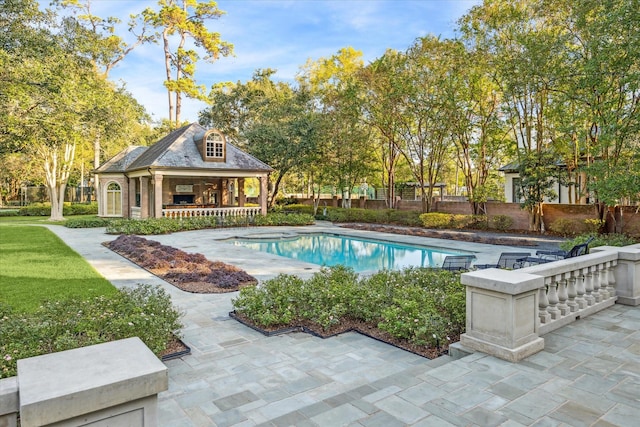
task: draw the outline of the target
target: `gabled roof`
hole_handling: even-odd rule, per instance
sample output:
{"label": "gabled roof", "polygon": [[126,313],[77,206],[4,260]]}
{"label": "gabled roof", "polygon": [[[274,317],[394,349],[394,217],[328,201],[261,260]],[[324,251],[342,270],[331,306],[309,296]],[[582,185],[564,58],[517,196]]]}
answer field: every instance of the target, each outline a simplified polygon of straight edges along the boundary
{"label": "gabled roof", "polygon": [[148,147],[138,146],[130,146],[120,152],[96,169],[95,172],[102,173],[122,173],[126,171],[131,163],[137,159],[142,153],[148,149]]}
{"label": "gabled roof", "polygon": [[130,147],[117,155],[97,169],[97,173],[114,172],[128,172],[136,170],[152,168],[197,169],[203,169],[211,171],[220,170],[235,170],[269,172],[273,169],[260,160],[241,150],[227,141],[226,146],[226,158],[224,162],[205,162],[202,158],[196,142],[202,139],[206,132],[205,128],[195,122],[174,131],[149,147]]}

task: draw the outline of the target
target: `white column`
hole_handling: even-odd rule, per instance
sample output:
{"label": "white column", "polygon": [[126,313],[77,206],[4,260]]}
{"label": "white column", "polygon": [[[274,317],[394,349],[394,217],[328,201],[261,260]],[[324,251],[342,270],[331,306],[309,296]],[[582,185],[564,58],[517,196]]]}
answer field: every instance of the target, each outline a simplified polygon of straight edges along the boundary
{"label": "white column", "polygon": [[163,176],[157,173],[153,176],[154,184],[154,215],[157,219],[162,217],[162,202],[163,186],[162,188]]}

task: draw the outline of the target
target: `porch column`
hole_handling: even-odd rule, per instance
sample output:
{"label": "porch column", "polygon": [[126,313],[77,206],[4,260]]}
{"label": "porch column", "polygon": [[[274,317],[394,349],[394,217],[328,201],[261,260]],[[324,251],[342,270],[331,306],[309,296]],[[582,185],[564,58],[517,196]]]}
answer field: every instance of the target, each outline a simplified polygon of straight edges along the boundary
{"label": "porch column", "polygon": [[162,186],[163,180],[163,176],[157,173],[153,176],[154,182],[154,214],[155,218],[162,218],[162,198],[163,190]]}
{"label": "porch column", "polygon": [[134,178],[130,178],[129,181],[129,190],[128,205],[126,210],[127,214],[127,215],[130,219],[132,216],[132,209],[135,205],[136,193],[136,179]]}
{"label": "porch column", "polygon": [[268,176],[263,176],[259,178],[261,186],[260,187],[260,198],[261,214],[266,216],[267,212],[267,207],[268,185]]}
{"label": "porch column", "polygon": [[149,216],[149,177],[144,176],[140,178],[140,185],[141,191],[140,189],[141,199],[141,218],[148,218]]}
{"label": "porch column", "polygon": [[238,206],[240,207],[244,207],[246,201],[246,197],[244,191],[244,183],[245,179],[243,178],[238,178],[237,180],[238,196]]}

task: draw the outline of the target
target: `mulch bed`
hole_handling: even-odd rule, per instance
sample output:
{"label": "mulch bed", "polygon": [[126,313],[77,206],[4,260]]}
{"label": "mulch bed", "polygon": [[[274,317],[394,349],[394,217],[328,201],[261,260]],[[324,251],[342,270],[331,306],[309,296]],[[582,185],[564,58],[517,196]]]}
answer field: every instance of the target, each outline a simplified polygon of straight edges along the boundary
{"label": "mulch bed", "polygon": [[196,293],[223,293],[234,292],[246,286],[253,286],[257,284],[257,279],[237,267],[218,261],[210,261],[200,254],[190,254],[169,246],[162,245],[158,242],[135,236],[127,236],[123,235],[110,242],[103,243],[103,245],[144,269],[180,289],[187,292]]}
{"label": "mulch bed", "polygon": [[347,332],[357,332],[361,334],[374,339],[420,356],[431,359],[434,359],[444,354],[448,354],[448,344],[459,341],[459,337],[452,337],[451,341],[443,344],[441,347],[437,348],[416,345],[392,336],[388,333],[372,325],[359,321],[344,319],[337,325],[327,330],[323,330],[319,325],[311,322],[302,322],[295,326],[278,326],[265,328],[254,324],[251,320],[240,313],[233,311],[228,314],[236,320],[245,325],[267,336],[272,336],[286,333],[297,332],[305,332],[324,339],[329,338]]}

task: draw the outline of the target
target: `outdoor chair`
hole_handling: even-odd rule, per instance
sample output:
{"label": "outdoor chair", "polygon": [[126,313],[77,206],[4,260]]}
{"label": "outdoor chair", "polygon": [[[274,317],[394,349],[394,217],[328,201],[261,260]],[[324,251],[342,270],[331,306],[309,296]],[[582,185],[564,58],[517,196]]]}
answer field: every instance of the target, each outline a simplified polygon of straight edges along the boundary
{"label": "outdoor chair", "polygon": [[531,253],[525,252],[502,252],[496,264],[478,264],[474,265],[475,268],[480,269],[494,268],[507,269],[516,269],[521,267],[519,260],[529,257]]}
{"label": "outdoor chair", "polygon": [[463,271],[470,270],[471,266],[471,262],[476,259],[476,255],[459,255],[451,256],[445,256],[441,269],[452,271]]}
{"label": "outdoor chair", "polygon": [[568,251],[558,250],[548,251],[550,250],[540,250],[536,252],[537,257],[525,257],[518,260],[517,262],[521,265],[525,263],[532,265],[551,262],[553,261],[571,258],[583,255],[588,253],[588,245],[596,238],[592,236],[584,243],[576,245]]}

